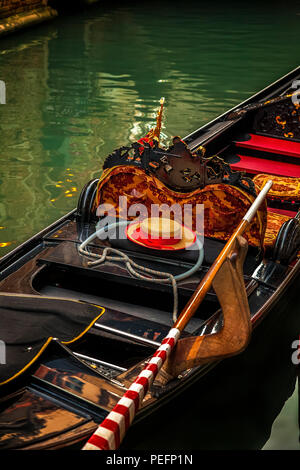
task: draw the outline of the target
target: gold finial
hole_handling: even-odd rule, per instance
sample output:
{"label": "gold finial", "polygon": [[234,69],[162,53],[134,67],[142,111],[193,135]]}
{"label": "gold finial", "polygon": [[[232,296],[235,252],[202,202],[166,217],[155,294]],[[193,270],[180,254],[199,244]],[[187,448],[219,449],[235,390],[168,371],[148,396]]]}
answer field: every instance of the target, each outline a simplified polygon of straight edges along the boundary
{"label": "gold finial", "polygon": [[160,108],[157,115],[156,123],[156,127],[154,130],[154,138],[159,142],[160,135],[161,129],[162,115],[165,99],[163,96],[160,100]]}

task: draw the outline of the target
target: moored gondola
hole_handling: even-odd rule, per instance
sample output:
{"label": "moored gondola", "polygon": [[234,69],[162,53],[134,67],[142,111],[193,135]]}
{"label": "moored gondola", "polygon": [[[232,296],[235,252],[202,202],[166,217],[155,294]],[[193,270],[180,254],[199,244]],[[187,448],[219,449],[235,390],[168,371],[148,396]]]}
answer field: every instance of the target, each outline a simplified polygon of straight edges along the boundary
{"label": "moored gondola", "polygon": [[[179,394],[183,394],[221,360],[241,353],[251,346],[251,331],[287,301],[286,291],[297,288],[299,280],[300,223],[299,219],[300,145],[299,125],[300,107],[295,87],[300,77],[298,68],[235,108],[184,138],[174,137],[168,148],[161,145],[160,136],[163,102],[158,113],[156,127],[139,141],[116,150],[106,158],[101,176],[87,183],[81,193],[76,209],[4,257],[0,261],[0,318],[3,353],[0,368],[0,446],[4,449],[53,449],[81,446],[97,432],[99,425],[117,405],[148,365],[172,327],[177,326],[200,285],[206,289],[201,304],[195,306],[188,322],[182,326],[174,348],[156,373],[155,380],[149,389],[140,381],[146,397],[134,397],[136,417],[134,422],[140,423]],[[236,237],[228,249],[229,242],[256,199],[269,180],[274,182],[250,221]],[[124,432],[107,421],[109,448],[120,447]],[[216,261],[222,258],[222,263],[207,282]],[[96,448],[101,438],[92,442]],[[130,422],[133,416],[123,416]]]}

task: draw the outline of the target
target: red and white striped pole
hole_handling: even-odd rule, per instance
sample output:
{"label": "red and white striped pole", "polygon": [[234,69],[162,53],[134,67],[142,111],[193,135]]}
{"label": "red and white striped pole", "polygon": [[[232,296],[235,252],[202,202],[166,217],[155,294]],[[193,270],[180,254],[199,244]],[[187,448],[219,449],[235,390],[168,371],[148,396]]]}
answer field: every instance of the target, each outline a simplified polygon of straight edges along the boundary
{"label": "red and white striped pole", "polygon": [[172,328],[163,340],[161,344],[148,363],[112,410],[93,434],[85,445],[82,450],[117,450],[142,403],[147,392],[155,379],[163,364],[173,349],[181,333],[178,328]]}

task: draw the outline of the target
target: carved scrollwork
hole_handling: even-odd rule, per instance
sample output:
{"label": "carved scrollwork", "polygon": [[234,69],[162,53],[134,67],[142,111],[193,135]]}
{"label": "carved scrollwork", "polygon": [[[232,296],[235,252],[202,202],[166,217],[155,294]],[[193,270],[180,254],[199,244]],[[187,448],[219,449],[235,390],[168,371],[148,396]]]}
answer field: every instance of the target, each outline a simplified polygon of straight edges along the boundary
{"label": "carved scrollwork", "polygon": [[258,110],[254,120],[253,128],[255,132],[264,134],[272,137],[276,137],[294,140],[300,140],[300,107],[298,104],[294,104],[291,97],[285,97],[273,103],[267,104]]}
{"label": "carved scrollwork", "polygon": [[222,183],[237,186],[255,196],[255,189],[254,185],[250,179],[244,177],[243,173],[236,171],[232,171],[230,165],[226,163],[223,159],[216,155],[208,157],[205,156],[205,148],[200,147],[192,153],[184,142],[178,137],[174,137],[170,147],[167,150],[157,146],[153,147],[146,143],[142,145],[139,143],[135,143],[128,147],[122,147],[116,150],[105,160],[103,168],[110,168],[117,165],[132,165],[137,166],[142,169],[147,173],[151,173],[171,189],[182,192],[189,192],[197,189],[201,189],[210,184]]}

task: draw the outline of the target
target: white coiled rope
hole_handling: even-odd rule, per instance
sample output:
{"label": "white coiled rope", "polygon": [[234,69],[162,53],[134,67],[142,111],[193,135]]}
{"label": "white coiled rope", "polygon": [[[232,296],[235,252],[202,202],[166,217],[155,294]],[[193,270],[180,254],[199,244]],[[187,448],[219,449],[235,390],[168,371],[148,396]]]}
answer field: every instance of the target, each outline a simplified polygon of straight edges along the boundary
{"label": "white coiled rope", "polygon": [[[157,283],[171,283],[173,290],[174,301],[173,310],[173,322],[177,321],[178,305],[178,300],[177,281],[189,277],[197,271],[202,264],[204,255],[203,245],[197,236],[196,241],[199,254],[197,261],[194,266],[187,271],[179,275],[172,275],[171,273],[154,270],[140,265],[136,263],[120,250],[110,247],[105,247],[101,255],[88,251],[85,249],[89,243],[104,232],[117,227],[128,225],[129,221],[123,221],[115,222],[105,227],[102,227],[95,232],[84,241],[79,247],[79,253],[84,256],[91,258],[96,258],[96,260],[87,262],[89,266],[96,266],[105,262],[105,261],[118,262],[123,262],[125,265],[129,273],[136,278]],[[145,277],[141,272],[150,275]],[[115,256],[111,256],[111,254],[115,254]]]}

